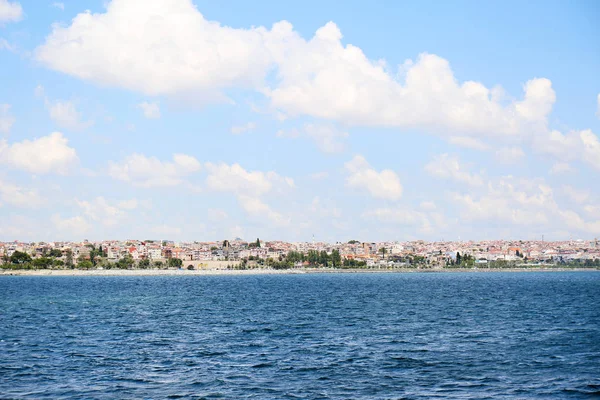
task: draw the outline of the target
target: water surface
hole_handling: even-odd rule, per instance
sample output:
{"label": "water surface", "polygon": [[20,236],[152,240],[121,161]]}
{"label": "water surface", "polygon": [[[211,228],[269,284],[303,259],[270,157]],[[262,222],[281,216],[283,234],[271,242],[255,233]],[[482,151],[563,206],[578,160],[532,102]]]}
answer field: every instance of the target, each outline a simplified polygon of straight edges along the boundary
{"label": "water surface", "polygon": [[0,277],[0,398],[236,398],[369,399],[486,398],[589,398],[600,395],[600,272],[553,272],[543,273],[340,274],[164,277]]}

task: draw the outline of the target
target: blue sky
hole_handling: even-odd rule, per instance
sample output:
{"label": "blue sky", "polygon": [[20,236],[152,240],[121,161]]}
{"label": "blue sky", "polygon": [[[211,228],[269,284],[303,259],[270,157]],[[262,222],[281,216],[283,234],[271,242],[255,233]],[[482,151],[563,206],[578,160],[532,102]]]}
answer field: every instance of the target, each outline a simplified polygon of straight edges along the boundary
{"label": "blue sky", "polygon": [[594,1],[485,2],[359,2],[307,1],[302,3],[180,0],[90,0],[66,1],[0,0],[0,240],[59,240],[148,238],[182,240],[212,240],[237,237],[291,240],[391,240],[546,239],[593,238],[600,235],[600,24],[600,6]]}

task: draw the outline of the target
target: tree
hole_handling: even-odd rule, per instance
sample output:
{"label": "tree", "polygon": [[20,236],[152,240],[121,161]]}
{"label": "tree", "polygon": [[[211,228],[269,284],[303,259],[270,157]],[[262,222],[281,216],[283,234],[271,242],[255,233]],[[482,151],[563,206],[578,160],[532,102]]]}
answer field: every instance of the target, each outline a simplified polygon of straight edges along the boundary
{"label": "tree", "polygon": [[133,267],[134,263],[135,263],[131,254],[127,254],[117,262],[117,268],[122,269],[128,269]]}
{"label": "tree", "polygon": [[145,269],[149,268],[150,264],[150,260],[146,258],[141,260],[140,260],[138,264],[139,268]]}
{"label": "tree", "polygon": [[261,245],[259,238],[257,238],[256,243],[257,244],[255,244],[258,249],[259,247],[260,249]]}
{"label": "tree", "polygon": [[74,265],[73,264],[73,254],[71,249],[68,249],[66,252],[66,257],[65,264],[67,267],[68,268],[72,269]]}
{"label": "tree", "polygon": [[41,257],[33,260],[32,265],[37,269],[46,269],[52,266],[53,262],[53,259],[49,257]]}
{"label": "tree", "polygon": [[181,267],[183,263],[181,259],[175,258],[169,258],[167,264],[169,268],[179,268]]}
{"label": "tree", "polygon": [[222,246],[224,248],[230,247],[230,244],[228,240],[224,240]]}
{"label": "tree", "polygon": [[460,266],[462,261],[462,260],[461,256],[459,252],[457,252],[456,255],[456,264]]}
{"label": "tree", "polygon": [[21,265],[32,261],[32,259],[30,255],[24,252],[19,251],[15,251],[11,256],[9,261],[13,264]]}
{"label": "tree", "polygon": [[340,267],[342,263],[341,256],[338,249],[334,249],[331,254],[331,258],[332,266],[335,268]]}
{"label": "tree", "polygon": [[78,268],[85,269],[89,269],[93,268],[93,265],[91,261],[87,260],[84,260],[78,263]]}
{"label": "tree", "polygon": [[50,257],[59,258],[57,257],[62,257],[63,254],[62,251],[61,251],[57,249],[51,249],[48,255]]}
{"label": "tree", "polygon": [[360,244],[360,242],[356,240],[351,240],[347,243],[350,244]]}
{"label": "tree", "polygon": [[383,247],[379,249],[379,252],[382,253],[383,258],[385,259],[385,256],[387,252],[387,249],[384,247]]}

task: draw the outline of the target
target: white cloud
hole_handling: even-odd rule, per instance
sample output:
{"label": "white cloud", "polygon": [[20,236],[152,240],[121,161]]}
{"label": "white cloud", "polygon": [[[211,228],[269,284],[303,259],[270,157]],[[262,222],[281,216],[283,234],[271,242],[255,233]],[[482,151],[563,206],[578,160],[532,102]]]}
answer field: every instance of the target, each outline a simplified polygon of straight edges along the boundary
{"label": "white cloud", "polygon": [[10,112],[11,105],[7,104],[0,104],[0,133],[8,134],[10,131],[15,121],[16,121],[14,117]]}
{"label": "white cloud", "polygon": [[513,164],[518,162],[522,160],[525,156],[524,151],[519,147],[514,146],[512,147],[503,147],[497,150],[495,154],[496,160],[502,163],[507,164]]}
{"label": "white cloud", "polygon": [[424,201],[420,203],[420,208],[426,211],[432,211],[437,209],[436,204],[432,201]]}
{"label": "white cloud", "polygon": [[584,206],[584,211],[591,217],[600,220],[600,205],[597,205],[589,204]]}
{"label": "white cloud", "polygon": [[209,173],[206,179],[206,184],[209,189],[216,191],[223,191],[232,192],[236,194],[242,194],[258,196],[268,193],[275,187],[279,190],[283,190],[295,187],[294,181],[291,178],[283,177],[272,171],[267,172],[257,171],[247,171],[238,164],[229,165],[224,163],[216,164],[210,163],[206,163],[206,168]]}
{"label": "white cloud", "polygon": [[142,110],[143,113],[146,118],[151,119],[157,119],[161,117],[160,109],[158,103],[155,102],[151,103],[147,102],[143,102],[139,104],[138,103],[137,107]]}
{"label": "white cloud", "polygon": [[312,40],[306,41],[288,28],[284,44],[275,55],[279,74],[278,86],[269,93],[274,106],[291,115],[308,115],[356,125],[402,127],[418,127],[440,132],[483,133],[494,135],[517,134],[527,128],[544,126],[546,116],[550,111],[556,97],[548,79],[533,79],[524,85],[524,99],[504,105],[497,99],[496,89],[489,89],[477,82],[468,81],[461,83],[455,78],[447,60],[432,54],[421,54],[416,62],[408,60],[401,70],[402,80],[397,79],[396,71],[389,70],[383,61],[370,61],[359,47],[341,44],[342,33],[332,21],[317,31]]}
{"label": "white cloud", "polygon": [[54,2],[53,4],[52,2],[52,7],[59,9],[64,11],[65,7],[64,3],[60,2]]}
{"label": "white cloud", "polygon": [[80,112],[78,112],[74,103],[70,101],[64,101],[59,100],[55,101],[47,101],[47,105],[51,119],[56,122],[59,127],[74,130],[80,130],[85,129],[93,125],[93,121],[82,121],[82,116]]}
{"label": "white cloud", "polygon": [[122,202],[115,205],[111,204],[104,197],[100,196],[90,201],[84,201],[76,199],[75,200],[76,205],[81,208],[84,214],[91,220],[102,224],[105,226],[114,226],[120,222],[126,215],[125,211],[137,207],[137,202],[135,199]]}
{"label": "white cloud", "polygon": [[[273,106],[291,115],[308,115],[356,125],[433,128],[440,131],[450,130],[467,133],[515,134],[524,129],[544,123],[555,99],[550,80],[534,78],[524,85],[524,99],[504,105],[500,102],[501,88],[488,88],[474,81],[457,82],[447,60],[432,54],[421,54],[416,62],[408,61],[401,67],[402,82],[397,77],[397,71],[390,70],[382,60],[372,61],[357,46],[341,44],[342,35],[335,23],[330,22],[317,30],[313,38],[305,41],[286,20],[275,24],[270,31],[263,27],[236,30],[205,19],[190,0],[112,0],[103,14],[81,13],[75,17],[69,27],[55,25],[46,42],[35,50],[35,57],[50,68],[84,79],[107,85],[119,86],[151,95],[193,92],[204,97],[229,87],[249,87],[265,93],[272,101]],[[265,75],[276,66],[276,81],[273,88],[265,88]]]}
{"label": "white cloud", "polygon": [[473,149],[473,150],[486,151],[490,150],[490,146],[478,139],[472,137],[464,136],[451,136],[448,141],[452,144],[462,147]]}
{"label": "white cloud", "polygon": [[289,225],[290,219],[271,209],[272,208],[257,197],[245,195],[238,195],[238,200],[240,205],[249,215],[261,218],[266,218],[275,225],[280,226],[284,226]]}
{"label": "white cloud", "polygon": [[[223,26],[217,22],[207,21],[190,0],[112,0],[104,13],[85,12],[77,15],[68,26],[54,25],[44,44],[35,49],[35,58],[47,67],[97,84],[121,87],[149,95],[177,96],[194,102],[223,101],[227,88],[245,88],[259,92],[270,100],[271,112],[282,117],[310,116],[351,126],[376,126],[423,130],[451,137],[454,144],[482,150],[488,147],[480,138],[494,137],[503,140],[519,139],[544,153],[549,153],[563,161],[578,158],[599,169],[600,160],[592,142],[598,138],[590,131],[573,141],[573,152],[566,156],[553,150],[554,134],[548,131],[548,117],[556,100],[551,80],[536,77],[524,83],[522,97],[514,99],[499,86],[487,87],[477,81],[458,81],[447,59],[434,54],[422,53],[414,60],[408,60],[398,67],[387,65],[385,61],[369,59],[359,47],[342,43],[342,35],[335,23],[330,22],[318,29],[311,39],[303,39],[288,21],[277,22],[270,30],[264,27],[240,29]],[[315,134],[314,139],[324,151],[339,151],[339,138]]]}
{"label": "white cloud", "polygon": [[45,203],[45,202],[37,191],[32,189],[28,189],[0,180],[0,204],[6,204],[18,207],[29,208],[36,208]]}
{"label": "white cloud", "polygon": [[564,185],[562,188],[563,193],[573,202],[580,204],[587,202],[590,197],[590,191],[585,189],[578,189],[570,185]]}
{"label": "white cloud", "polygon": [[435,156],[433,160],[425,166],[425,171],[433,176],[445,179],[449,179],[469,185],[474,186],[479,186],[483,185],[483,180],[481,175],[471,173],[465,170],[457,157],[446,154]]}
{"label": "white cloud", "polygon": [[428,213],[407,208],[401,207],[397,207],[395,208],[379,208],[365,212],[362,216],[364,219],[371,220],[375,220],[381,223],[400,225],[417,229],[419,233],[431,233],[434,231],[434,227],[441,227],[436,225],[436,222],[443,222],[443,218],[440,218],[442,214],[434,213],[436,217],[432,219]]}
{"label": "white cloud", "polygon": [[240,134],[248,132],[253,130],[256,128],[256,124],[253,122],[249,122],[243,125],[235,126],[231,127],[231,133],[236,134]]}
{"label": "white cloud", "polygon": [[83,234],[87,232],[91,229],[91,225],[81,216],[77,216],[69,218],[62,218],[60,214],[55,214],[51,216],[51,221],[55,229],[68,235],[74,236],[78,236]]}
{"label": "white cloud", "polygon": [[16,50],[15,46],[11,45],[6,39],[2,38],[0,38],[0,50],[6,50],[12,52]]}
{"label": "white cloud", "polygon": [[150,157],[140,154],[135,153],[125,158],[121,163],[109,162],[109,175],[115,179],[130,182],[135,186],[144,187],[176,186],[184,182],[184,177],[201,169],[201,164],[197,159],[191,156],[183,154],[174,154],[172,162],[161,161],[155,157]]}
{"label": "white cloud", "polygon": [[340,218],[342,215],[342,210],[334,205],[331,201],[323,201],[319,196],[315,196],[312,201],[309,208],[310,213],[318,217],[323,218]]}
{"label": "white cloud", "polygon": [[94,121],[83,121],[81,113],[77,109],[75,103],[71,101],[59,100],[53,100],[49,99],[42,85],[37,85],[34,92],[35,96],[39,98],[43,98],[45,106],[48,109],[50,117],[59,127],[72,130],[83,130],[93,125]]}
{"label": "white cloud", "polygon": [[330,174],[326,171],[321,171],[313,173],[310,176],[311,179],[316,180],[321,180],[326,179],[329,175]]}
{"label": "white cloud", "polygon": [[87,80],[106,85],[123,87],[150,95],[185,93],[205,94],[213,98],[220,89],[235,86],[255,87],[261,83],[271,61],[267,43],[270,32],[264,28],[236,29],[223,26],[216,22],[207,21],[190,0],[112,0],[107,6],[105,13],[93,14],[89,11],[77,15],[69,26],[54,25],[51,33],[44,44],[36,49],[35,57],[50,68]]}
{"label": "white cloud", "polygon": [[297,139],[295,138],[306,137],[312,140],[323,153],[337,153],[342,152],[345,148],[343,141],[348,137],[348,133],[339,130],[331,124],[305,124],[301,131],[295,128],[287,131],[281,130],[277,132],[277,137]]}
{"label": "white cloud", "polygon": [[569,163],[563,162],[558,162],[554,164],[553,165],[550,171],[551,174],[559,174],[571,172],[574,172],[575,170]]}
{"label": "white cloud", "polygon": [[345,164],[345,168],[349,175],[346,179],[346,186],[357,189],[366,189],[373,197],[390,200],[398,200],[402,195],[403,188],[397,175],[393,170],[386,169],[379,172],[372,168],[363,156],[357,154],[353,159]]}
{"label": "white cloud", "polygon": [[23,11],[21,6],[18,2],[14,2],[6,0],[0,0],[0,23],[7,22],[16,22],[21,20],[23,16]]}
{"label": "white cloud", "polygon": [[181,234],[182,230],[180,227],[171,226],[164,224],[162,225],[156,226],[151,228],[151,232],[155,234],[163,236],[165,238],[167,238],[171,236],[177,236]]}
{"label": "white cloud", "polygon": [[[575,210],[561,208],[554,198],[554,191],[541,179],[532,180],[521,178],[505,177],[493,182],[489,182],[485,193],[479,195],[454,193],[451,198],[461,207],[461,220],[471,224],[477,221],[485,222],[485,226],[505,227],[531,227],[541,234],[552,230],[557,231],[590,234],[600,234],[600,221],[594,221],[584,220]],[[577,202],[585,201],[588,197],[585,192],[575,194],[573,200]],[[522,228],[519,228],[519,235],[523,235]],[[587,211],[592,209],[583,207]]]}
{"label": "white cloud", "polygon": [[207,215],[209,220],[213,222],[219,222],[224,220],[228,218],[228,216],[227,212],[221,209],[213,209],[211,208],[207,210]]}
{"label": "white cloud", "polygon": [[[124,210],[132,210],[137,208],[139,204],[137,200],[138,199],[128,199],[130,200],[125,200],[121,201],[118,203],[118,207]],[[148,208],[150,207],[145,207]]]}
{"label": "white cloud", "polygon": [[565,162],[582,160],[596,169],[600,170],[600,140],[590,129],[581,131],[571,131],[565,134],[555,130],[543,135],[538,135],[533,138],[533,147],[540,152],[552,155]]}
{"label": "white cloud", "polygon": [[4,140],[0,140],[0,163],[7,165],[13,168],[20,169],[37,174],[53,173],[66,174],[70,171],[72,167],[78,163],[78,158],[75,149],[68,146],[68,141],[59,131],[52,134],[31,140],[25,140],[10,145]]}

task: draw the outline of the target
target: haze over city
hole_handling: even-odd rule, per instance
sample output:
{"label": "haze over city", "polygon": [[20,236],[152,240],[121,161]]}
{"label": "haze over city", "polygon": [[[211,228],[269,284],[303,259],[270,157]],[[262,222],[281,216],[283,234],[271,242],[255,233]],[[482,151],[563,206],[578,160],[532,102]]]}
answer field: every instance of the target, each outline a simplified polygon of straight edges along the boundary
{"label": "haze over city", "polygon": [[0,0],[0,241],[40,242],[153,238],[187,242],[259,237],[270,241],[309,242],[385,241],[550,240],[593,239],[600,235],[600,96],[599,5],[595,1],[469,2],[345,2],[322,1],[274,2],[163,0],[96,0],[76,1]]}

